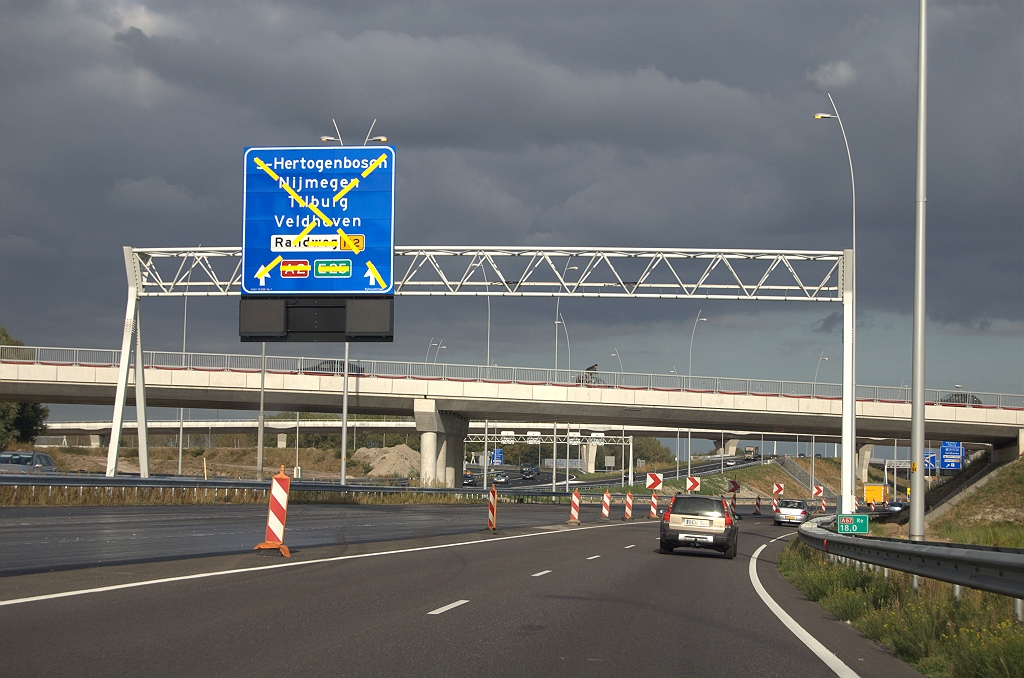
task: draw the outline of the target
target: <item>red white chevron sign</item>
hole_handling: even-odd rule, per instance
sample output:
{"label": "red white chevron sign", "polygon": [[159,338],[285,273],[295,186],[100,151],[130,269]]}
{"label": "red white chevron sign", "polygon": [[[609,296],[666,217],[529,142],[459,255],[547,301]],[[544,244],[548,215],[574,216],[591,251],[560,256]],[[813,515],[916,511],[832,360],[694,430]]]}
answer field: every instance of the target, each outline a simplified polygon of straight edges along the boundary
{"label": "red white chevron sign", "polygon": [[663,474],[657,473],[647,473],[646,488],[653,490],[659,489],[662,485],[663,479]]}
{"label": "red white chevron sign", "polygon": [[784,493],[784,483],[774,483],[773,494],[780,495]]}
{"label": "red white chevron sign", "polygon": [[824,490],[823,486],[814,486],[813,490],[813,494],[812,496],[816,498],[819,497],[823,496],[823,490]]}
{"label": "red white chevron sign", "polygon": [[687,491],[700,491],[700,477],[687,477]]}
{"label": "red white chevron sign", "polygon": [[740,482],[733,480],[729,480],[728,485],[726,491],[728,493],[737,493],[740,489]]}

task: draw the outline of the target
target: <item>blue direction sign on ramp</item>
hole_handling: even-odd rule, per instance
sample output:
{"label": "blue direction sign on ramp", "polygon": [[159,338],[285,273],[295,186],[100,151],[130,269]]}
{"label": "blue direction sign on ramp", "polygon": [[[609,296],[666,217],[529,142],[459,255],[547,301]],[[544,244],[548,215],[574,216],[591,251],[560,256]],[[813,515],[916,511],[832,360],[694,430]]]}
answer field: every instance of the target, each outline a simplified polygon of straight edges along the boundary
{"label": "blue direction sign on ramp", "polygon": [[963,465],[963,460],[964,452],[962,443],[958,442],[943,441],[940,448],[940,469],[960,470]]}
{"label": "blue direction sign on ramp", "polygon": [[328,147],[256,147],[246,149],[244,156],[244,191],[241,287],[243,295],[368,295],[393,293],[395,149],[383,146],[361,147]]}

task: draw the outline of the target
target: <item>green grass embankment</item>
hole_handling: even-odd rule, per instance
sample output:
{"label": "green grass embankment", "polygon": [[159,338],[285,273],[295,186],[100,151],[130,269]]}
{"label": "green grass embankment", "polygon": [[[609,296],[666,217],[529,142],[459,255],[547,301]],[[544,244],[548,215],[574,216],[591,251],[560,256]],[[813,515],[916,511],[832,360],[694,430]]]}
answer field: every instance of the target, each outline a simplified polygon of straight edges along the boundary
{"label": "green grass embankment", "polygon": [[964,588],[960,602],[953,600],[951,585],[932,580],[922,580],[918,593],[913,591],[909,575],[892,570],[888,579],[881,573],[859,571],[851,566],[830,563],[826,555],[795,540],[780,555],[777,561],[778,571],[810,599],[888,648],[899,658],[913,665],[924,674],[936,678],[956,677],[987,678],[1024,677],[1024,627],[1012,620],[1012,599],[1002,596]]}

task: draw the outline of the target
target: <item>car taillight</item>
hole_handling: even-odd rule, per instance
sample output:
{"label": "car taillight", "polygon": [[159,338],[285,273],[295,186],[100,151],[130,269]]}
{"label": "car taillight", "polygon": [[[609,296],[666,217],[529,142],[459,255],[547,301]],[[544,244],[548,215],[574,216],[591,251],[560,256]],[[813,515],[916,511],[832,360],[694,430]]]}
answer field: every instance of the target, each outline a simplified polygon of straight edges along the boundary
{"label": "car taillight", "polygon": [[664,512],[662,520],[666,522],[670,520],[671,511],[675,500],[673,497],[670,501],[667,507]]}
{"label": "car taillight", "polygon": [[807,515],[807,511],[806,510],[802,510],[801,513],[801,515]]}
{"label": "car taillight", "polygon": [[727,527],[732,526],[733,523],[732,518],[727,505],[723,499],[722,503],[725,520],[725,526]]}

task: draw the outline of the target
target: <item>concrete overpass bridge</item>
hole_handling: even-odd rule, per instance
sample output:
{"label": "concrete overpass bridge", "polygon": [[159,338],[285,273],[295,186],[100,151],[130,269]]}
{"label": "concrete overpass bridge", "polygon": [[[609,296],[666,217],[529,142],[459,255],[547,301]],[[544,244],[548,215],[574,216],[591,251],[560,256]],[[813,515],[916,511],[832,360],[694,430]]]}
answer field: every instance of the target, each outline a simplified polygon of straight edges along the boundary
{"label": "concrete overpass bridge", "polygon": [[[835,384],[730,378],[383,361],[351,361],[349,409],[350,413],[411,416],[421,433],[442,415],[457,418],[467,430],[470,421],[547,422],[587,422],[589,426],[650,427],[662,430],[688,429],[814,435],[838,441],[842,423],[842,386]],[[113,405],[117,387],[120,350],[4,346],[0,348],[0,400]],[[258,409],[261,376],[259,355],[144,352],[147,405],[151,406],[244,410]],[[927,390],[926,425],[928,439],[992,444],[995,449],[1019,445],[1024,423],[1024,395]],[[268,356],[265,386],[266,409],[334,413],[342,409],[342,366],[338,359]],[[858,442],[910,437],[910,388],[857,385],[856,409]]]}

